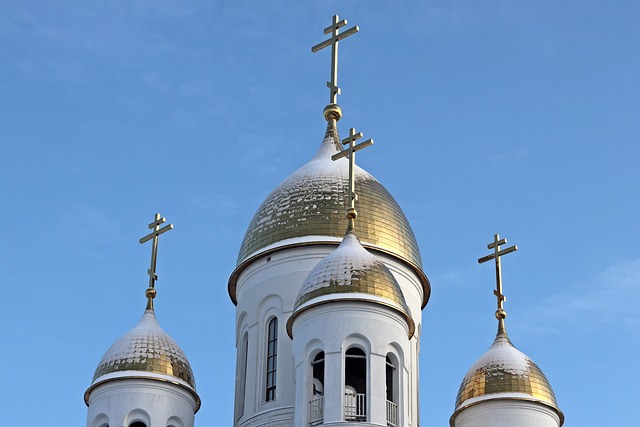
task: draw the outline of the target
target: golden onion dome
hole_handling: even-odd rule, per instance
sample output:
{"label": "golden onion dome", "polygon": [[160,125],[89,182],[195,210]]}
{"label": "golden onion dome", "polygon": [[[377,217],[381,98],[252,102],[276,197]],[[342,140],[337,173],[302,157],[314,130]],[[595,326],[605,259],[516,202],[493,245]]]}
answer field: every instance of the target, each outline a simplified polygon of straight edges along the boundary
{"label": "golden onion dome", "polygon": [[[339,244],[348,223],[344,215],[348,190],[348,158],[343,158],[333,161],[330,157],[340,151],[341,144],[335,120],[329,120],[325,137],[318,151],[311,160],[288,177],[268,195],[254,216],[249,225],[241,245],[236,268],[229,280],[229,293],[232,300],[236,304],[235,286],[239,275],[245,267],[257,258],[279,249],[293,246],[313,244]],[[359,215],[355,230],[364,246],[369,249],[391,255],[409,265],[416,273],[422,282],[424,291],[423,308],[430,296],[430,285],[422,269],[421,257],[415,236],[405,215],[391,194],[370,174],[356,166],[355,177],[358,199],[356,206]]]}
{"label": "golden onion dome", "polygon": [[552,408],[558,413],[561,426],[564,421],[564,416],[558,407],[555,395],[547,378],[538,366],[527,356],[515,348],[511,342],[504,327],[504,321],[500,319],[500,324],[496,338],[489,350],[473,365],[464,378],[458,392],[454,413],[449,421],[452,427],[455,417],[466,408],[485,401],[494,400],[523,400],[534,401]]}
{"label": "golden onion dome", "polygon": [[353,231],[349,230],[338,247],[314,267],[305,280],[297,297],[292,314],[287,323],[288,334],[292,337],[292,326],[295,318],[308,309],[323,304],[339,301],[365,301],[383,305],[397,311],[406,319],[409,329],[409,339],[414,335],[415,325],[401,289],[393,275],[383,262],[379,260],[362,246]]}
{"label": "golden onion dome", "polygon": [[132,329],[119,338],[106,352],[96,368],[91,385],[85,393],[85,401],[88,405],[90,392],[99,385],[113,380],[129,378],[144,378],[174,383],[190,392],[195,398],[197,411],[200,406],[200,399],[196,392],[195,379],[190,365],[184,353],[177,343],[159,326],[152,307],[148,306],[138,324]]}

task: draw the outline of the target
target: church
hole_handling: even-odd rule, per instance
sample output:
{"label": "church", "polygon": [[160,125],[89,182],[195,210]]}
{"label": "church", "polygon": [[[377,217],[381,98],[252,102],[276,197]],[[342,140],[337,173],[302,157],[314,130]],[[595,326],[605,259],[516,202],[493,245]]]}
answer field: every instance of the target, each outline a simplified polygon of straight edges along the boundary
{"label": "church", "polygon": [[[375,426],[408,427],[420,425],[419,357],[422,334],[422,311],[428,308],[431,288],[411,225],[395,199],[375,177],[356,165],[356,154],[365,156],[373,141],[354,128],[338,130],[343,113],[338,103],[338,43],[358,32],[357,25],[344,30],[348,23],[335,15],[324,33],[328,38],[311,48],[315,52],[331,49],[331,77],[327,85],[331,98],[322,113],[327,128],[315,155],[272,191],[256,211],[241,242],[237,263],[228,280],[229,301],[236,306],[236,368],[234,427]],[[160,327],[154,308],[156,269],[159,236],[173,228],[158,213],[149,225],[151,233],[140,239],[140,243],[152,242],[152,253],[145,309],[138,324],[116,341],[104,354],[85,393],[88,427],[193,427],[201,401],[196,389],[195,375],[182,348]],[[507,333],[501,273],[501,257],[518,249],[496,234],[488,247],[492,252],[477,261],[496,264],[497,333],[490,349],[481,355],[482,349],[468,348],[480,356],[472,367],[460,367],[461,379],[458,395],[452,397],[450,427],[561,427],[565,420],[549,381],[539,367],[515,347]]]}

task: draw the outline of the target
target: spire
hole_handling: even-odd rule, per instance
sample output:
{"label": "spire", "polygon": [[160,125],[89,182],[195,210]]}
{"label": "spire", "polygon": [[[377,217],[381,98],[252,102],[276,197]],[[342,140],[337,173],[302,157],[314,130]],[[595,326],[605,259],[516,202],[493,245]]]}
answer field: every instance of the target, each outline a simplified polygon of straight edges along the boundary
{"label": "spire", "polygon": [[340,93],[340,89],[338,86],[338,42],[343,39],[360,31],[357,25],[341,33],[338,32],[340,28],[347,25],[347,19],[339,20],[338,15],[334,15],[332,19],[332,24],[328,27],[324,29],[324,34],[331,34],[330,38],[312,47],[312,52],[314,53],[326,47],[331,46],[332,48],[331,63],[331,81],[327,82],[327,86],[330,90],[330,105],[337,105],[337,97]]}
{"label": "spire", "polygon": [[355,208],[355,203],[357,199],[357,196],[355,192],[355,152],[374,144],[373,139],[369,139],[356,145],[355,141],[363,137],[362,131],[357,133],[352,127],[349,131],[349,136],[342,141],[342,145],[348,147],[332,156],[332,160],[337,160],[343,157],[349,157],[349,181],[348,192],[349,194],[347,198],[349,205],[347,209],[346,216],[349,220],[347,232],[352,231],[354,227],[354,222],[357,215]]}
{"label": "spire", "polygon": [[507,300],[502,291],[502,278],[500,257],[509,253],[517,251],[517,246],[512,246],[502,250],[500,250],[500,246],[506,244],[508,241],[504,238],[500,238],[499,234],[495,234],[493,242],[487,245],[487,249],[494,249],[493,253],[478,259],[478,263],[483,263],[493,259],[495,260],[496,280],[496,288],[493,292],[497,299],[497,310],[495,315],[498,320],[498,336],[504,335],[506,338],[506,331],[504,323],[504,319],[506,318],[506,312],[503,307],[503,303]]}
{"label": "spire", "polygon": [[160,225],[166,222],[166,219],[156,212],[154,221],[148,225],[148,228],[153,230],[151,233],[143,237],[138,242],[142,244],[150,240],[153,240],[151,259],[150,268],[148,269],[149,281],[149,286],[145,293],[148,300],[146,310],[153,311],[153,300],[156,296],[155,281],[159,279],[156,273],[156,268],[158,244],[158,236],[174,228],[173,225],[169,224],[161,228]]}
{"label": "spire", "polygon": [[[325,137],[332,136],[335,140],[339,141],[337,129],[337,122],[342,116],[342,110],[337,104],[337,95],[341,93],[338,84],[338,42],[343,39],[358,32],[359,28],[355,26],[339,34],[339,29],[347,25],[346,19],[340,20],[337,14],[332,17],[332,25],[324,29],[324,34],[331,34],[330,38],[312,47],[312,52],[314,53],[328,46],[332,45],[331,68],[331,81],[326,83],[330,91],[330,103],[324,108],[324,116],[328,123]],[[333,161],[337,160],[343,157],[349,157],[349,194],[347,198],[349,205],[347,208],[346,216],[348,220],[347,233],[353,232],[355,219],[357,215],[355,208],[355,204],[357,197],[355,190],[355,152],[374,143],[372,139],[367,140],[354,146],[355,141],[363,137],[361,132],[356,133],[355,129],[351,127],[349,136],[342,141],[342,146],[346,146],[347,148],[337,153],[331,157]],[[339,149],[342,148],[337,144]]]}

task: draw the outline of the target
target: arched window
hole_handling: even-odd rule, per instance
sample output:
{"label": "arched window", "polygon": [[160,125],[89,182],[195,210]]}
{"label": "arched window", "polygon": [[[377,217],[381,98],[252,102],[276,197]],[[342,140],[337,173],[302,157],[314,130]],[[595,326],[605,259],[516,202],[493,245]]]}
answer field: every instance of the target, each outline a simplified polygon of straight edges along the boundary
{"label": "arched window", "polygon": [[345,421],[366,421],[366,401],[367,379],[367,359],[363,350],[354,347],[347,350],[345,354]]}
{"label": "arched window", "polygon": [[324,358],[324,352],[319,352],[315,357],[311,363],[312,377],[312,395],[309,401],[309,408],[310,424],[315,425],[323,422],[324,404],[324,367],[325,363]]}
{"label": "arched window", "polygon": [[388,425],[394,426],[398,426],[398,414],[399,392],[399,381],[398,364],[397,359],[394,354],[390,353],[386,357],[386,416]]}
{"label": "arched window", "polygon": [[248,334],[246,331],[243,336],[241,346],[239,350],[238,369],[236,383],[237,387],[236,404],[236,420],[240,418],[244,413],[246,382],[247,378],[246,377],[247,366],[248,360],[247,361],[248,349]]}
{"label": "arched window", "polygon": [[139,421],[135,421],[128,426],[131,427],[147,427],[147,425],[143,422]]}
{"label": "arched window", "polygon": [[277,341],[278,323],[277,318],[273,317],[269,322],[268,327],[267,353],[266,366],[266,402],[272,401],[276,399],[277,361]]}
{"label": "arched window", "polygon": [[313,395],[315,396],[324,395],[324,352],[319,352],[315,357],[312,363],[313,390]]}
{"label": "arched window", "polygon": [[386,356],[386,399],[391,402],[398,403],[398,396],[397,392],[398,386],[398,381],[397,368],[394,356],[391,353]]}

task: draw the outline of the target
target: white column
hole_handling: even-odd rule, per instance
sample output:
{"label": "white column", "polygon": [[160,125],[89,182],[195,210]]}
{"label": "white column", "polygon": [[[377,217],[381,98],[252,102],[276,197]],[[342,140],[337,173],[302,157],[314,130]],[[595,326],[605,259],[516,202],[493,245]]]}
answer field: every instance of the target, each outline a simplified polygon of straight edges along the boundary
{"label": "white column", "polygon": [[367,374],[370,382],[368,389],[369,413],[368,419],[372,423],[386,426],[386,395],[385,391],[386,385],[386,355],[376,354],[370,354],[370,372]]}
{"label": "white column", "polygon": [[325,352],[325,369],[324,400],[324,423],[343,421],[344,391],[344,379],[343,356],[342,351],[338,350],[339,351]]}

